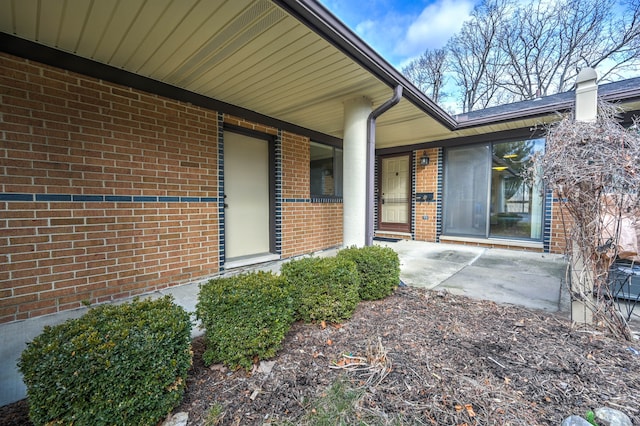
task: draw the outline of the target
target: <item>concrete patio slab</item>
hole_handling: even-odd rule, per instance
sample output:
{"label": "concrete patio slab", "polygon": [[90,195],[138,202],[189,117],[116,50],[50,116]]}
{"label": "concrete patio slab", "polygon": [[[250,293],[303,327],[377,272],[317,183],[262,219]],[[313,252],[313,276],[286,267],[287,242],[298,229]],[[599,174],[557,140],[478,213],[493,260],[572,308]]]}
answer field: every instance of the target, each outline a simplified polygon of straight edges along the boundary
{"label": "concrete patio slab", "polygon": [[569,298],[565,283],[566,261],[563,255],[526,252],[449,244],[437,244],[413,241],[400,241],[395,243],[383,242],[378,244],[393,248],[399,255],[401,262],[401,278],[406,285],[439,290],[446,290],[454,294],[458,294],[480,299],[492,300],[498,303],[508,303],[551,312],[564,312],[569,315]]}

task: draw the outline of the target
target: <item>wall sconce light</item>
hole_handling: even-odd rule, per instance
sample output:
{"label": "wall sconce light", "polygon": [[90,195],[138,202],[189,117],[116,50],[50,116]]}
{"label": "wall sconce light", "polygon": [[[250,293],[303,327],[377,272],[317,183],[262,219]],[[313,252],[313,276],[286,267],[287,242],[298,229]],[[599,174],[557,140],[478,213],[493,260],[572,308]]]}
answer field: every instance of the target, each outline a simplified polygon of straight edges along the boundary
{"label": "wall sconce light", "polygon": [[430,161],[429,157],[427,155],[425,150],[420,158],[420,165],[423,167],[429,165]]}

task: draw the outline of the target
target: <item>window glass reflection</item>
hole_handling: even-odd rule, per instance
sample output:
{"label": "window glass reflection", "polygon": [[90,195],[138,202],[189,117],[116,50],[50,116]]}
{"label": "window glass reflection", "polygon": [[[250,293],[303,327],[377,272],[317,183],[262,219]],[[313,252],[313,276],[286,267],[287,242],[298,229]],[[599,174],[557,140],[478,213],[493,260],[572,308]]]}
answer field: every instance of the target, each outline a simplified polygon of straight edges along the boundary
{"label": "window glass reflection", "polygon": [[493,144],[492,149],[491,182],[490,211],[490,236],[515,238],[542,239],[543,200],[541,179],[536,179],[533,185],[524,179],[524,174],[531,166],[534,154],[544,149],[544,139],[536,139],[532,140],[520,141]]}

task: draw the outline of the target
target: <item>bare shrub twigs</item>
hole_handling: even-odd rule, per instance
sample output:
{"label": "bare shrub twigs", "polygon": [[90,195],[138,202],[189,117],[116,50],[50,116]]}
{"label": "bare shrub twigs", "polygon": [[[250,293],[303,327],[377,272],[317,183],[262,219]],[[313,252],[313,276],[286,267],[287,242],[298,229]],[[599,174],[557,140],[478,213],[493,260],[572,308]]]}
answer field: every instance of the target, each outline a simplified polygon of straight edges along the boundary
{"label": "bare shrub twigs", "polygon": [[382,382],[392,369],[392,363],[387,350],[383,345],[380,337],[378,337],[377,342],[368,344],[366,356],[355,356],[351,354],[343,354],[340,360],[331,365],[330,368],[356,373],[362,378],[364,387],[377,386]]}
{"label": "bare shrub twigs", "polygon": [[[553,191],[561,206],[561,211],[570,217],[562,219],[567,237],[567,252],[574,267],[574,279],[578,279],[580,285],[572,287],[572,300],[582,300],[593,313],[595,320],[604,325],[616,336],[630,338],[630,332],[625,320],[607,298],[609,268],[620,252],[621,223],[626,219],[640,220],[637,216],[640,208],[640,134],[637,129],[637,121],[631,129],[624,129],[619,123],[616,106],[600,102],[598,109],[598,119],[594,122],[580,122],[568,117],[548,127],[546,151],[537,159],[529,173],[530,178],[541,175],[548,189]],[[576,264],[583,267],[575,272]]]}

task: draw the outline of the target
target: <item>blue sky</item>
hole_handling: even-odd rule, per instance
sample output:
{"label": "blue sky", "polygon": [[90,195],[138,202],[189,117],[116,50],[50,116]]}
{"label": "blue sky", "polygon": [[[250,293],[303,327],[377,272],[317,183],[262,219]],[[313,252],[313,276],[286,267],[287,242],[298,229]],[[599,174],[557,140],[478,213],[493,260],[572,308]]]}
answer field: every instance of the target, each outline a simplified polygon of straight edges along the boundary
{"label": "blue sky", "polygon": [[350,0],[320,0],[320,2],[394,66],[400,68],[429,48],[441,48],[451,36],[458,31],[473,9],[475,1],[471,0],[372,0],[365,1]]}

